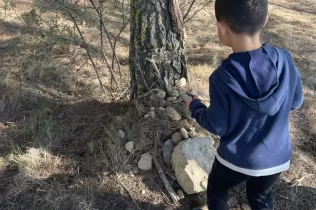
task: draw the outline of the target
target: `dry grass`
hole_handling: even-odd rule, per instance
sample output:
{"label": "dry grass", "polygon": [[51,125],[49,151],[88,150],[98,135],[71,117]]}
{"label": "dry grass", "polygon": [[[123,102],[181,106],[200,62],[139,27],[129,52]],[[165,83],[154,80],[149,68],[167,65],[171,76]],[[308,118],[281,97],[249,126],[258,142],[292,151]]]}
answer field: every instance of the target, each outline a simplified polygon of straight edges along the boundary
{"label": "dry grass", "polygon": [[[115,97],[114,102],[100,90],[97,79],[91,65],[86,58],[85,52],[77,45],[59,40],[60,36],[70,36],[66,29],[72,24],[60,13],[55,13],[52,6],[38,14],[41,21],[39,25],[34,20],[31,12],[33,0],[15,0],[15,10],[4,10],[4,1],[0,2],[0,51],[1,55],[0,82],[0,209],[73,209],[77,210],[108,209],[137,209],[131,196],[142,209],[163,209],[170,202],[156,171],[138,172],[131,176],[129,171],[135,167],[140,156],[145,151],[154,150],[160,153],[163,140],[168,139],[173,131],[192,121],[176,123],[172,122],[161,112],[157,112],[156,119],[143,119],[151,106],[157,107],[157,102],[150,99],[150,95],[128,104],[129,93],[128,50],[129,33],[125,30],[118,43],[118,55],[121,59],[123,75],[118,88],[112,90]],[[301,110],[292,114],[291,132],[293,140],[294,154],[291,170],[283,174],[282,178],[276,186],[276,209],[307,210],[315,210],[316,138],[315,74],[316,60],[316,5],[315,1],[296,1],[272,0],[270,4],[270,21],[262,35],[263,40],[291,51],[303,77],[304,83],[305,103]],[[199,13],[187,26],[187,51],[191,76],[191,87],[203,93],[207,97],[209,76],[230,53],[230,49],[222,46],[217,39],[213,5]],[[97,30],[93,25],[92,17],[82,16],[87,19],[79,24],[92,48],[99,46],[96,40]],[[242,187],[232,190],[229,203],[232,209],[248,209]],[[110,78],[104,64],[98,58],[98,54],[93,51],[104,84],[110,85]],[[117,32],[117,10],[112,9],[107,18],[111,34]],[[125,142],[135,140],[135,150],[131,155],[124,150]],[[51,17],[57,17],[57,25],[66,30],[57,31],[49,27],[55,23]],[[189,209],[191,202],[189,196],[178,209]],[[120,128],[128,134],[125,140],[120,139],[116,133]],[[182,104],[177,107],[184,115],[188,115]],[[197,128],[201,135],[207,135],[202,129]],[[170,168],[165,168],[166,172],[171,173]]]}

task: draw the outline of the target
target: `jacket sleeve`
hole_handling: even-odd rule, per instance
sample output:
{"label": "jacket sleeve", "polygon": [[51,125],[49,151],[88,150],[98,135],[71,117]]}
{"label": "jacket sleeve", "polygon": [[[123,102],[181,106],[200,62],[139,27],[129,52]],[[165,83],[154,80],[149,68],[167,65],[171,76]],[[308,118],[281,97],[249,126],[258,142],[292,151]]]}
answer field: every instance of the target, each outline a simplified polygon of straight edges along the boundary
{"label": "jacket sleeve", "polygon": [[298,72],[298,75],[296,85],[294,96],[292,103],[291,110],[296,110],[300,108],[303,103],[303,94],[302,81],[301,76]]}
{"label": "jacket sleeve", "polygon": [[198,99],[193,100],[190,105],[190,109],[192,116],[202,127],[206,129],[210,132],[216,135],[223,136],[227,133],[228,127],[229,113],[228,115],[229,107],[229,101],[227,95],[225,95],[217,82],[215,77],[211,75],[210,80],[210,106],[207,108],[205,104],[204,104]]}

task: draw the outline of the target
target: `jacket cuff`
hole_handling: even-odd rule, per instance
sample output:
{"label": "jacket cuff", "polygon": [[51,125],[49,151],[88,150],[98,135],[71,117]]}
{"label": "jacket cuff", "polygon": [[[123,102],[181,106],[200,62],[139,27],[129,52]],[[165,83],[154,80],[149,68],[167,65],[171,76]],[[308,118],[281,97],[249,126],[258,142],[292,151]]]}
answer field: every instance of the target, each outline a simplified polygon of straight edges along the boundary
{"label": "jacket cuff", "polygon": [[192,114],[196,109],[197,105],[199,105],[203,104],[204,105],[200,99],[194,99],[190,104],[189,108]]}

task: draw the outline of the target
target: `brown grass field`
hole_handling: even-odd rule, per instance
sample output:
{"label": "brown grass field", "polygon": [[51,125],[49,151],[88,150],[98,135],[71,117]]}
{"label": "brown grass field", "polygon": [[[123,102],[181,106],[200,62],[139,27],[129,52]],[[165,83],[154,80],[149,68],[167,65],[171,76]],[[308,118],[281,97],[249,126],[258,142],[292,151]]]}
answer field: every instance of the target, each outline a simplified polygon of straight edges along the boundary
{"label": "brown grass field", "polygon": [[[139,155],[154,146],[161,152],[161,142],[170,136],[173,129],[179,126],[171,122],[162,124],[163,120],[141,121],[142,107],[129,103],[129,81],[128,60],[129,30],[128,26],[119,38],[117,52],[122,68],[122,77],[117,76],[119,82],[118,87],[111,87],[114,96],[114,100],[102,92],[91,64],[86,58],[85,52],[77,45],[64,42],[73,27],[71,21],[49,1],[33,0],[7,0],[0,3],[0,210],[59,210],[144,209],[155,210],[163,209],[172,203],[155,168],[150,171],[130,173],[136,166]],[[262,40],[280,48],[284,48],[292,52],[296,63],[303,77],[305,100],[303,107],[291,115],[291,129],[294,151],[291,169],[284,173],[274,188],[276,210],[316,210],[316,0],[270,0],[270,19],[262,34]],[[218,42],[214,13],[214,2],[186,24],[187,38],[186,47],[192,87],[208,95],[208,77],[232,51]],[[95,41],[99,31],[93,26],[93,21],[89,15],[83,15],[80,25],[92,49],[99,44]],[[239,186],[231,191],[229,202],[231,209],[236,210],[249,209],[243,187]],[[118,12],[110,7],[112,1],[107,1],[110,6],[106,17],[110,33],[117,34],[119,23]],[[120,140],[116,134],[119,129],[127,130],[127,139],[136,141],[136,149],[131,155],[126,152],[124,146],[125,141]],[[96,53],[92,53],[100,71],[101,80],[105,85],[110,86],[110,75]],[[191,196],[186,196],[175,209],[191,209],[197,203]],[[39,4],[43,4],[43,11],[33,9]],[[170,168],[165,168],[166,172],[170,172]],[[201,135],[206,133],[200,129]]]}

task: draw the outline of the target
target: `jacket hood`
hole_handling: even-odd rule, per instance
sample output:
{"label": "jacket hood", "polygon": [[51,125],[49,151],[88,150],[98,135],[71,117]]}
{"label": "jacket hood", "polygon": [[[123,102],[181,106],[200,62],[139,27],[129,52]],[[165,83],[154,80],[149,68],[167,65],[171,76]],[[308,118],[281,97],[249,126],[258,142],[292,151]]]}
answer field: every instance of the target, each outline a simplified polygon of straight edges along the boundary
{"label": "jacket hood", "polygon": [[289,70],[287,71],[289,67],[285,61],[286,57],[282,51],[276,48],[271,47],[269,44],[264,44],[261,48],[251,51],[231,54],[228,59],[224,61],[222,65],[223,69],[219,74],[220,78],[226,86],[241,97],[243,101],[253,109],[263,114],[266,114],[273,117],[280,109],[281,105],[282,105],[287,93],[286,89],[288,88],[286,84]]}

